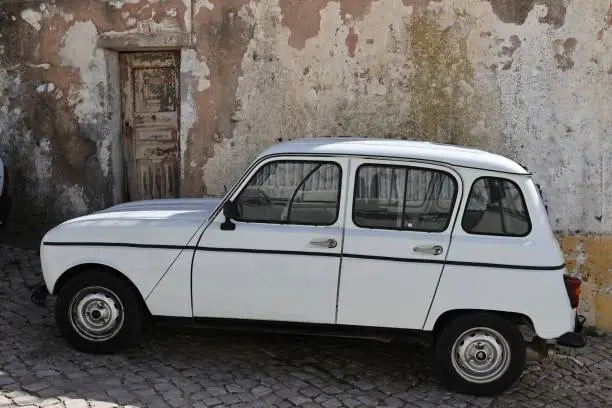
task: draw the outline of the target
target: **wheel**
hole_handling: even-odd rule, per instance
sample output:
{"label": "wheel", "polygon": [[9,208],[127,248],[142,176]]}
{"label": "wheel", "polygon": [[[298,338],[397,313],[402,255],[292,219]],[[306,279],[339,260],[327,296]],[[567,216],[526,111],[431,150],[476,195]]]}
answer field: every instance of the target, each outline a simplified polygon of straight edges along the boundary
{"label": "wheel", "polygon": [[55,307],[55,314],[56,322],[62,334],[73,347],[80,351],[98,354],[111,354],[135,344],[139,339],[143,329],[143,322],[144,314],[139,295],[122,279],[104,271],[95,270],[81,272],[71,279],[62,287],[58,295]]}
{"label": "wheel", "polygon": [[461,316],[449,322],[439,333],[435,346],[435,352],[443,382],[450,388],[463,393],[481,396],[488,396],[501,394],[515,383],[521,375],[525,364],[526,354],[526,344],[518,327],[502,317],[494,314],[484,313],[477,313]]}

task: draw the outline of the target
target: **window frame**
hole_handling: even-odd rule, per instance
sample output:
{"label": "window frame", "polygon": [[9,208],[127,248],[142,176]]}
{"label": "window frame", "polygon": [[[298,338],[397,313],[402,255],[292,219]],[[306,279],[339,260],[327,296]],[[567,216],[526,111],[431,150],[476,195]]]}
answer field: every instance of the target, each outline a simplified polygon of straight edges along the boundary
{"label": "window frame", "polygon": [[[368,230],[383,230],[390,231],[413,232],[435,233],[436,234],[445,233],[451,226],[458,204],[458,196],[460,183],[452,173],[441,169],[436,169],[424,166],[420,166],[404,164],[395,164],[372,162],[366,162],[359,165],[354,172],[354,180],[352,196],[351,213],[351,220],[354,226],[361,229]],[[377,226],[367,226],[359,225],[355,218],[355,213],[356,193],[359,181],[359,172],[362,167],[369,167],[376,167],[399,168],[406,171],[406,176],[404,182],[404,194],[401,200],[402,212],[402,227],[404,224],[404,216],[407,208],[406,203],[408,177],[408,170],[412,169],[420,171],[430,171],[436,173],[442,173],[446,175],[452,180],[454,187],[454,191],[450,208],[449,217],[447,222],[443,229],[439,230],[432,230],[413,228],[404,228]],[[412,205],[408,208],[414,208]]]}
{"label": "window frame", "polygon": [[[338,185],[337,200],[335,208],[335,219],[330,223],[309,223],[271,220],[246,220],[241,217],[234,220],[237,222],[252,224],[283,225],[312,226],[330,227],[336,224],[340,218],[340,213],[344,173],[342,164],[335,160],[325,160],[321,158],[314,158],[310,159],[306,158],[295,158],[279,157],[279,158],[267,160],[260,164],[257,168],[252,171],[250,176],[242,185],[238,192],[233,195],[232,201],[236,202],[245,190],[249,187],[250,183],[258,174],[262,169],[271,164],[286,163],[310,163],[315,165],[315,171],[308,174],[296,187],[291,196],[288,197],[287,202],[289,203],[294,193],[303,187],[303,182],[309,178],[325,164],[329,164],[337,167],[339,171],[338,178]],[[289,207],[288,212],[288,216],[292,213]]]}
{"label": "window frame", "polygon": [[[533,229],[533,225],[531,221],[531,216],[522,190],[518,184],[512,179],[496,176],[486,175],[488,176],[481,176],[474,179],[467,194],[465,204],[461,214],[461,228],[466,234],[480,236],[489,236],[511,238],[522,238],[530,235]],[[528,227],[525,234],[504,234],[481,232],[469,232],[464,226],[465,217],[470,197],[476,183],[485,179],[492,179],[503,183],[508,182],[515,188],[518,193],[525,212],[527,216],[527,221]]]}

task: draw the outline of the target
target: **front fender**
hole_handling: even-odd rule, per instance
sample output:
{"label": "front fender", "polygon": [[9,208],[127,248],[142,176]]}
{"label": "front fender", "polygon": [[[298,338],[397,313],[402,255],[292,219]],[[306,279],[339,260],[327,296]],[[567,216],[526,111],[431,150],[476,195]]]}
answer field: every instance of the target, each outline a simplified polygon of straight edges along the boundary
{"label": "front fender", "polygon": [[119,271],[131,281],[140,293],[143,298],[147,297],[181,250],[172,248],[170,249],[150,248],[83,246],[79,245],[61,246],[46,245],[42,243],[40,252],[42,273],[45,284],[49,293],[55,294],[55,289],[58,281],[63,274],[80,265],[91,264],[103,265]]}

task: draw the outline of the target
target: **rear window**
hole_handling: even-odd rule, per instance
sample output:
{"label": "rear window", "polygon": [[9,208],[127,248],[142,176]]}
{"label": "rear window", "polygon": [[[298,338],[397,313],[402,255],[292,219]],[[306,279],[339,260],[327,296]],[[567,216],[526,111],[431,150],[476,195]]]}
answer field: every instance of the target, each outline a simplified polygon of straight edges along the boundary
{"label": "rear window", "polygon": [[483,177],[476,180],[471,188],[462,221],[462,226],[465,231],[471,234],[521,237],[528,235],[531,230],[531,224],[523,195],[516,183],[508,179],[488,177]]}

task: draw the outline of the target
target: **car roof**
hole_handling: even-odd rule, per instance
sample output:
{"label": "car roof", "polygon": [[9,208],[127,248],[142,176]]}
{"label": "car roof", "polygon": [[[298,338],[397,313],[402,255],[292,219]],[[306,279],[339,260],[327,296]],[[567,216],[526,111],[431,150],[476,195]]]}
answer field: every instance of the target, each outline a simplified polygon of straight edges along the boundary
{"label": "car roof", "polygon": [[274,155],[299,155],[303,154],[314,155],[338,155],[380,157],[409,159],[432,162],[445,163],[455,166],[473,168],[517,174],[530,174],[528,170],[516,162],[503,156],[477,149],[461,146],[423,141],[353,137],[318,137],[314,138],[301,138],[279,143],[267,149],[258,158]]}

